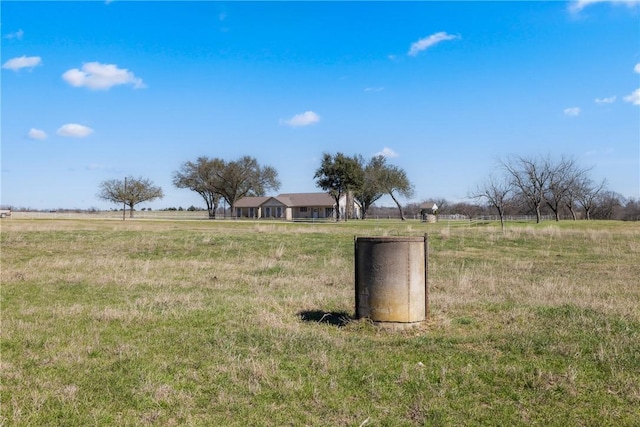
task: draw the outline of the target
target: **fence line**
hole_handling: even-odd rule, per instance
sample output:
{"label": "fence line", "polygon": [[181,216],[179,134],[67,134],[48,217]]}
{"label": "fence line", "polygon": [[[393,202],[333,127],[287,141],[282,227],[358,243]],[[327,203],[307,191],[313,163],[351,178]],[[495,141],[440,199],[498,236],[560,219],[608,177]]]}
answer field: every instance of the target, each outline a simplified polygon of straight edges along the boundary
{"label": "fence line", "polygon": [[[98,219],[123,220],[123,211],[68,212],[13,211],[11,216],[2,220],[19,219]],[[136,211],[133,218],[129,218],[129,211],[125,215],[125,220],[134,220],[138,219],[149,220],[209,220],[208,213],[204,211]],[[479,225],[483,223],[501,221],[498,215],[479,216],[471,218],[463,215],[451,215],[443,214],[437,216],[437,223],[447,223],[448,225],[469,226]],[[537,218],[533,215],[509,215],[504,217],[504,222],[535,222]],[[336,222],[332,219],[297,218],[290,220],[278,219],[278,221],[289,222],[327,223]],[[267,221],[276,220],[270,219],[240,218],[233,216],[218,216],[214,220],[225,220],[242,221],[246,220]],[[391,216],[368,216],[366,220],[381,221],[400,221],[399,217],[395,218]],[[540,221],[546,221],[554,219],[551,215],[542,215]],[[410,221],[419,221],[420,217],[414,218],[410,217]],[[360,221],[355,218],[349,221]]]}

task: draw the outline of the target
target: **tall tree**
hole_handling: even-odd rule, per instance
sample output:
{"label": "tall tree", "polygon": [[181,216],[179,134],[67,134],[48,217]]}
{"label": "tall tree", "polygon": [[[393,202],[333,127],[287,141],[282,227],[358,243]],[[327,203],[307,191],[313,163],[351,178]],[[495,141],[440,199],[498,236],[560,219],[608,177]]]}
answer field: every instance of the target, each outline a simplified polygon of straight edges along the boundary
{"label": "tall tree", "polygon": [[540,224],[541,218],[541,207],[545,199],[545,193],[550,179],[551,173],[550,167],[551,165],[549,157],[524,157],[519,156],[512,157],[505,161],[500,162],[502,167],[507,174],[512,185],[518,190],[519,194],[536,216],[536,222]]}
{"label": "tall tree", "polygon": [[362,219],[366,219],[367,213],[370,207],[385,194],[380,185],[380,177],[385,166],[385,157],[381,156],[375,156],[364,166],[363,175],[363,182],[361,187],[355,190],[354,197],[360,206],[362,215]]}
{"label": "tall tree", "polygon": [[512,184],[507,179],[500,179],[490,175],[486,181],[478,185],[471,197],[476,198],[485,199],[488,205],[496,210],[499,216],[501,225],[501,229],[504,233],[504,219],[506,207],[509,201],[509,197],[513,190]]}
{"label": "tall tree", "polygon": [[201,195],[206,203],[210,218],[215,218],[215,214],[221,199],[225,199],[234,213],[235,203],[241,198],[247,196],[263,196],[269,189],[277,190],[280,186],[276,170],[270,166],[260,166],[255,158],[248,156],[244,156],[235,161],[227,162],[218,158],[209,158],[202,156],[194,162],[187,162],[182,165],[179,171],[174,172],[173,184],[179,188],[187,188]]}
{"label": "tall tree", "polygon": [[379,176],[379,184],[381,189],[392,198],[399,210],[401,220],[405,220],[404,212],[400,203],[397,198],[398,195],[407,198],[411,198],[414,193],[414,188],[407,176],[405,171],[397,166],[386,164],[386,158],[382,158],[385,159],[384,165]]}
{"label": "tall tree", "polygon": [[225,164],[223,160],[216,158],[210,159],[204,156],[200,156],[195,162],[188,161],[182,164],[179,171],[174,172],[173,183],[177,188],[184,188],[192,190],[201,196],[205,201],[210,219],[215,219],[221,196],[218,191],[219,186],[218,181],[218,172],[224,168]]}
{"label": "tall tree", "polygon": [[322,189],[332,196],[335,202],[336,210],[336,221],[340,220],[342,216],[346,220],[349,215],[349,203],[347,203],[347,211],[342,215],[340,211],[340,207],[339,202],[343,195],[347,195],[351,191],[355,193],[361,188],[364,178],[364,174],[362,164],[361,157],[357,156],[350,157],[339,152],[334,155],[324,152],[320,167],[315,171],[316,186]]}
{"label": "tall tree", "polygon": [[113,179],[104,181],[100,184],[98,198],[111,202],[128,206],[130,211],[130,217],[133,218],[134,214],[134,206],[142,202],[151,201],[164,196],[161,187],[155,186],[149,179],[141,178],[134,178],[130,176],[122,180]]}
{"label": "tall tree", "polygon": [[235,203],[240,199],[247,196],[261,196],[265,195],[267,190],[277,190],[281,187],[277,172],[272,166],[260,166],[256,159],[250,156],[244,156],[236,161],[226,163],[223,168],[216,172],[217,179],[216,180],[217,191],[227,202],[231,208],[231,213],[235,212]]}

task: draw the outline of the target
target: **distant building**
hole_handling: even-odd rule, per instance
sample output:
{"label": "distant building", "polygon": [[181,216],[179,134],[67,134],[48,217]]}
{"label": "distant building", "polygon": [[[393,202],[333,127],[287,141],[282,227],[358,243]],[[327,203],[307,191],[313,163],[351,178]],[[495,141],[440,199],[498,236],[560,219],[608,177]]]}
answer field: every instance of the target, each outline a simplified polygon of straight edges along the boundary
{"label": "distant building", "polygon": [[347,202],[349,198],[351,216],[359,218],[360,214],[359,206],[353,202],[353,198],[342,197],[338,206],[336,207],[334,198],[326,193],[285,193],[272,197],[244,197],[235,203],[235,216],[238,218],[271,219],[293,220],[300,219],[336,219],[336,213],[340,211],[340,218],[344,217],[347,210]]}

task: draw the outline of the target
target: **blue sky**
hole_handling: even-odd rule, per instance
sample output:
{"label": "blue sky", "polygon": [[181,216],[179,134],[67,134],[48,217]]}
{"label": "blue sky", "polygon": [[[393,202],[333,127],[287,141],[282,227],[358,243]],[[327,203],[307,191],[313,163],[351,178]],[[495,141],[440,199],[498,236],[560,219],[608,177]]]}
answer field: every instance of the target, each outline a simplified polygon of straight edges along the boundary
{"label": "blue sky", "polygon": [[282,185],[278,193],[320,191],[312,179],[323,152],[388,156],[388,162],[404,169],[415,187],[414,202],[443,197],[452,201],[465,200],[469,191],[495,169],[497,159],[512,155],[572,156],[583,166],[593,167],[592,178],[608,180],[610,189],[628,197],[640,198],[640,7],[638,1],[458,2],[117,2],[1,1],[1,101],[2,185],[0,204],[41,209],[117,207],[96,198],[99,184],[104,180],[132,175],[148,178],[164,189],[165,198],[139,207],[203,206],[204,202],[193,192],[172,187],[172,175],[183,162],[205,156],[234,160],[246,154],[277,169]]}

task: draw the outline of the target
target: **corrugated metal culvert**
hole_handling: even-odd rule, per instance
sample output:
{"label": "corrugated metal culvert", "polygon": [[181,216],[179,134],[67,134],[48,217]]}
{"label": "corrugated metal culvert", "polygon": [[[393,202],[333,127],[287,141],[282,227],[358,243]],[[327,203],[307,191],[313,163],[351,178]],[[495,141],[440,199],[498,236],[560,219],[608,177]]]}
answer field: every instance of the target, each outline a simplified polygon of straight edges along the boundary
{"label": "corrugated metal culvert", "polygon": [[412,326],[428,319],[428,244],[426,235],[422,237],[355,237],[355,260],[356,318],[368,318],[381,326],[396,328]]}

